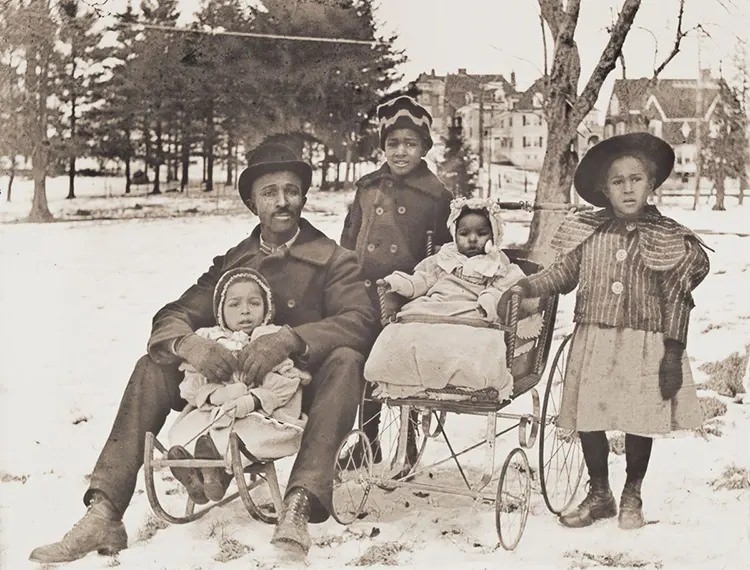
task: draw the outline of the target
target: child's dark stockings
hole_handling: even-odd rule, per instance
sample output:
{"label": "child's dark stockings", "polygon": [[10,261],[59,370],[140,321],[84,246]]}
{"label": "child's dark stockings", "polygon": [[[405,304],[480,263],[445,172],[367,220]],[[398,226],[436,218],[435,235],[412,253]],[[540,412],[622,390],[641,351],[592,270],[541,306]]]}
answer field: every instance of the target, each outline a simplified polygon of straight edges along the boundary
{"label": "child's dark stockings", "polygon": [[[609,444],[604,431],[595,431],[593,432],[579,432],[588,473],[590,478],[608,478],[608,464]],[[630,434],[626,434],[625,439],[626,463],[627,480],[630,481],[644,478],[650,458],[653,441],[652,438]]]}

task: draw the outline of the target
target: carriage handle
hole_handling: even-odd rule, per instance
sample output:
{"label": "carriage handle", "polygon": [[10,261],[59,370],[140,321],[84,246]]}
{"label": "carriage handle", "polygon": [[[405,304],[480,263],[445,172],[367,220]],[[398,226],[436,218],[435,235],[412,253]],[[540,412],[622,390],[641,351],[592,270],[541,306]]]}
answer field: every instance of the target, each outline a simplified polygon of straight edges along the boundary
{"label": "carriage handle", "polygon": [[510,364],[514,356],[516,346],[518,317],[519,309],[523,291],[521,287],[515,285],[510,288],[511,296],[511,302],[506,308],[505,323],[509,330],[506,336],[506,345],[507,350],[506,357],[506,362]]}

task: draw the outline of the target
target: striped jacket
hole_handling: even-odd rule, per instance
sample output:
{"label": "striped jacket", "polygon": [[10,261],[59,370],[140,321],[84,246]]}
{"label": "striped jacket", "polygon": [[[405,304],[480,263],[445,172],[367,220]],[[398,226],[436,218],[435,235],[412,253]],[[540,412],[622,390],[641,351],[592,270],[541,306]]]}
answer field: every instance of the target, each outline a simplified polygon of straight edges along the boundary
{"label": "striped jacket", "polygon": [[693,232],[671,219],[661,215],[655,207],[649,205],[639,219],[631,221],[614,218],[608,210],[575,214],[565,219],[550,244],[558,254],[556,261],[547,269],[529,278],[531,294],[537,296],[571,292],[578,285],[574,320],[578,323],[595,323],[609,326],[661,332],[667,337],[686,342],[690,310],[694,305],[691,292],[705,277],[709,270],[709,262],[701,241]]}

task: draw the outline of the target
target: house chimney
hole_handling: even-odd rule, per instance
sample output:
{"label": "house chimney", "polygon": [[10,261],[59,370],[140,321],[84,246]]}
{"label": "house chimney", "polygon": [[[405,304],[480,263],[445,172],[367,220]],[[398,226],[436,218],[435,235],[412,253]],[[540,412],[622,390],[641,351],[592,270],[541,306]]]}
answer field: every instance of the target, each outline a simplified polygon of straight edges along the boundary
{"label": "house chimney", "polygon": [[431,76],[434,77],[435,77],[435,70],[433,67],[431,70]]}
{"label": "house chimney", "polygon": [[466,75],[467,73],[467,72],[466,68],[459,68],[458,70],[458,74],[461,75]]}
{"label": "house chimney", "polygon": [[516,86],[516,75],[514,71],[511,71],[510,78],[510,83],[511,85],[515,90]]}

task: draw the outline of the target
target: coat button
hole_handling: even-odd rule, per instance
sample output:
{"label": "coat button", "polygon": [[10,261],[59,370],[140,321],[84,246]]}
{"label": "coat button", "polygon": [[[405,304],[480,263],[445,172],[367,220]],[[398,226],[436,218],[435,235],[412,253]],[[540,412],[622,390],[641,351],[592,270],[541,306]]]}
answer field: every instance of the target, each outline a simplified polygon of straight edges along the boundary
{"label": "coat button", "polygon": [[368,288],[372,286],[372,281],[368,279],[367,278],[364,282],[365,286]]}
{"label": "coat button", "polygon": [[626,224],[626,230],[629,232],[631,232],[635,230],[636,228],[636,224],[632,222],[630,222]]}
{"label": "coat button", "polygon": [[388,179],[384,181],[384,186],[389,189],[393,187],[393,181]]}
{"label": "coat button", "polygon": [[627,251],[624,249],[618,249],[615,255],[616,260],[622,262],[620,261],[624,261],[627,257]]}
{"label": "coat button", "polygon": [[290,299],[287,303],[288,308],[294,308],[296,305],[296,303],[294,299]]}
{"label": "coat button", "polygon": [[621,295],[624,291],[624,287],[622,283],[618,281],[616,281],[612,284],[611,288],[612,292],[617,295]]}
{"label": "coat button", "polygon": [[375,212],[377,215],[381,215],[384,213],[384,209],[382,207],[378,206],[377,208],[376,206]]}
{"label": "coat button", "polygon": [[397,209],[398,214],[404,215],[406,212],[407,211],[405,206],[399,206]]}
{"label": "coat button", "polygon": [[392,244],[390,247],[390,251],[392,254],[396,254],[398,251],[398,247],[396,244]]}
{"label": "coat button", "polygon": [[368,252],[373,252],[375,249],[375,245],[371,243],[369,244],[368,244],[366,248]]}

